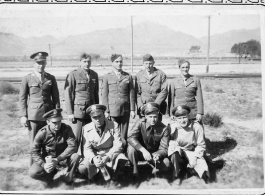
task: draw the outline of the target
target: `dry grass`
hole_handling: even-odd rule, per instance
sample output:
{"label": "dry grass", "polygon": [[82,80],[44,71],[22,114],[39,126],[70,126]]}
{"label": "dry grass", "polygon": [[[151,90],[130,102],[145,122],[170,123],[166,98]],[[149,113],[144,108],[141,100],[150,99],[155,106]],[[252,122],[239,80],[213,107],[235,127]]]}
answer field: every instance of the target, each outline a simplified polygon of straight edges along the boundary
{"label": "dry grass", "polygon": [[[98,179],[98,183],[89,183],[85,180],[77,178],[73,186],[68,186],[60,180],[60,175],[57,175],[54,187],[48,189],[42,182],[31,179],[28,175],[28,165],[29,159],[27,130],[22,128],[19,124],[19,119],[16,115],[15,118],[8,117],[6,110],[1,110],[0,115],[0,123],[2,127],[0,131],[0,173],[1,177],[0,186],[0,190],[15,191],[20,190],[24,191],[35,190],[46,191],[77,190],[113,190],[117,189],[126,190],[134,190],[138,189],[145,190],[155,190],[194,189],[226,189],[230,188],[234,189],[243,188],[262,188],[264,183],[263,168],[263,150],[262,129],[253,129],[240,126],[235,123],[225,123],[217,129],[208,125],[204,126],[208,152],[211,156],[213,163],[209,163],[210,173],[211,171],[210,183],[206,184],[195,176],[192,176],[182,181],[181,185],[176,185],[176,183],[170,183],[164,177],[155,178],[151,175],[146,174],[142,180],[138,188],[132,183],[130,183],[130,174],[121,177],[121,189],[112,184],[106,185],[102,179]],[[204,92],[205,113],[210,113],[214,112],[218,113],[222,116],[227,116],[236,119],[253,119],[262,116],[261,107],[261,84],[260,79],[237,79],[229,80],[225,79],[207,80],[202,79],[202,86],[208,85],[213,91]],[[143,167],[140,173],[147,173],[150,169]],[[214,93],[215,89],[222,89],[225,93]],[[169,121],[169,117],[164,117],[163,121],[167,124]],[[136,119],[129,122],[131,127]],[[59,89],[63,84],[59,83]],[[3,100],[0,104],[3,108]],[[64,109],[64,104],[62,101],[62,106]]]}

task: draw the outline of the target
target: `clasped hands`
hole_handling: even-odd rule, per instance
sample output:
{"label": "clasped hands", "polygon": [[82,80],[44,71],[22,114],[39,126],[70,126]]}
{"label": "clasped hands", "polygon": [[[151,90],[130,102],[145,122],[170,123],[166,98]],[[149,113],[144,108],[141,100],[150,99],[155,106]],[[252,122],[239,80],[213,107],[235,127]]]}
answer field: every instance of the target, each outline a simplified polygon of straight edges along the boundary
{"label": "clasped hands", "polygon": [[51,173],[56,167],[56,166],[58,163],[58,162],[57,158],[53,158],[52,161],[52,162],[45,163],[44,165],[44,169],[47,173]]}
{"label": "clasped hands", "polygon": [[93,161],[94,164],[97,168],[104,167],[106,163],[110,160],[109,156],[105,155],[105,156],[96,155],[98,156],[93,157],[92,161]]}
{"label": "clasped hands", "polygon": [[160,155],[156,153],[152,154],[152,155],[145,149],[141,151],[145,160],[148,161],[152,161],[150,160],[157,161],[158,161],[160,157]]}

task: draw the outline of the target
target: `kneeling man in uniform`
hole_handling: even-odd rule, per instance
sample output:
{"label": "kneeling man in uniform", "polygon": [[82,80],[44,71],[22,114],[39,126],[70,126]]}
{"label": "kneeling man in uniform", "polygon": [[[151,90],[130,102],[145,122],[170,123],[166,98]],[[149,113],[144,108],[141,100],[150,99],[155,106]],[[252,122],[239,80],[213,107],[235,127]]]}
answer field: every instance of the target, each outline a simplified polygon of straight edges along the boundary
{"label": "kneeling man in uniform", "polygon": [[[75,152],[77,148],[76,140],[71,127],[61,122],[62,118],[61,111],[62,113],[62,109],[54,109],[44,114],[42,117],[46,119],[47,125],[38,131],[38,132],[34,139],[33,146],[31,150],[31,155],[33,160],[33,164],[30,168],[29,173],[32,178],[47,181],[48,183],[52,181],[54,176],[57,172],[56,167],[66,163],[68,167],[65,176],[65,181],[70,184],[74,178],[74,173],[78,165],[79,160],[79,156]],[[51,158],[49,163],[47,158]]]}
{"label": "kneeling man in uniform", "polygon": [[122,152],[123,150],[122,142],[121,137],[120,130],[117,123],[106,119],[104,113],[106,110],[106,106],[97,104],[95,104],[87,108],[86,112],[91,116],[92,122],[84,126],[83,133],[83,138],[85,143],[84,148],[84,157],[83,161],[79,164],[79,172],[90,179],[92,179],[100,170],[106,180],[110,179],[110,175],[106,176],[106,170],[108,173],[115,172],[112,176],[113,179],[117,179],[116,177],[119,171],[125,164],[128,160]]}
{"label": "kneeling man in uniform", "polygon": [[176,122],[171,125],[171,136],[169,144],[168,152],[168,156],[170,157],[174,167],[173,170],[173,178],[179,179],[179,174],[181,169],[185,169],[187,167],[183,167],[183,165],[194,170],[198,173],[199,177],[207,180],[206,174],[209,178],[209,173],[207,164],[204,158],[204,155],[206,147],[205,143],[203,127],[200,123],[192,120],[188,118],[191,109],[185,105],[181,106],[177,106],[172,109],[172,113],[176,118]]}
{"label": "kneeling man in uniform", "polygon": [[170,162],[167,157],[167,153],[169,138],[170,133],[168,127],[163,124],[158,118],[159,114],[159,104],[153,102],[149,102],[143,106],[142,110],[146,118],[139,119],[128,133],[128,138],[127,140],[129,144],[127,151],[128,158],[133,165],[133,173],[135,178],[139,177],[139,174],[137,164],[140,159],[140,161],[144,160],[152,164],[156,163],[157,167],[165,171],[169,170],[170,166]]}

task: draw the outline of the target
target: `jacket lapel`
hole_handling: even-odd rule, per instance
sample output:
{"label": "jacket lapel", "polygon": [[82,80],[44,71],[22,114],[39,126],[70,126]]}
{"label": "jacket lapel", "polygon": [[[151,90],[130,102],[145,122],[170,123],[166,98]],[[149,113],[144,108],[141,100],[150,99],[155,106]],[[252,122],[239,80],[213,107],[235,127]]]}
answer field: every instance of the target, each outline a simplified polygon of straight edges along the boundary
{"label": "jacket lapel", "polygon": [[147,71],[144,69],[142,73],[142,76],[148,80],[149,80],[149,76],[147,75]]}
{"label": "jacket lapel", "polygon": [[[108,128],[108,123],[106,119],[105,120],[105,125],[106,123],[105,128],[100,139],[99,144],[98,142],[98,147],[99,147],[105,143],[106,143],[109,138],[111,137],[110,130]],[[95,126],[93,126],[93,127],[96,132]]]}
{"label": "jacket lapel", "polygon": [[194,82],[194,78],[190,76],[189,76],[186,82],[186,87],[190,85],[190,84]]}
{"label": "jacket lapel", "polygon": [[32,74],[31,74],[34,81],[41,85],[41,82],[38,77],[33,70]]}
{"label": "jacket lapel", "polygon": [[83,79],[87,80],[87,78],[84,72],[84,69],[83,71],[81,67],[78,68],[78,73],[79,77],[81,77]]}
{"label": "jacket lapel", "polygon": [[44,76],[42,83],[42,84],[49,80],[48,75],[45,71],[44,74],[43,78]]}

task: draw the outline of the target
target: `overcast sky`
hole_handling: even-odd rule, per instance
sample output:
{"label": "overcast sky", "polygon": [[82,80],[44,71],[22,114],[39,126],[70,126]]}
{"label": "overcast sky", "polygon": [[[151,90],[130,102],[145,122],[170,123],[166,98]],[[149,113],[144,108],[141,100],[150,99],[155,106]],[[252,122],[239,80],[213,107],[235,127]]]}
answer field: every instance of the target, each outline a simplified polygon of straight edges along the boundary
{"label": "overcast sky", "polygon": [[0,9],[1,13],[0,18],[0,32],[13,33],[19,36],[26,37],[51,35],[57,38],[62,38],[67,36],[81,34],[98,30],[102,30],[112,28],[122,28],[130,25],[131,15],[133,15],[133,22],[136,24],[145,21],[151,21],[158,24],[165,25],[174,30],[189,34],[198,38],[203,36],[207,36],[207,30],[208,22],[207,15],[211,15],[211,35],[222,33],[232,30],[243,29],[254,29],[260,27],[259,9],[250,9],[245,6],[239,7],[231,6],[225,9],[216,8],[217,6],[211,8],[210,6],[205,7],[199,6],[168,6],[162,5],[154,6],[144,5],[140,6],[128,5],[54,5],[15,5],[1,4]]}

